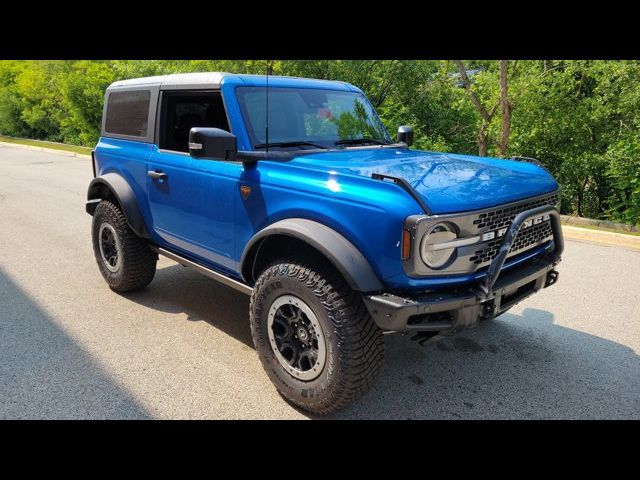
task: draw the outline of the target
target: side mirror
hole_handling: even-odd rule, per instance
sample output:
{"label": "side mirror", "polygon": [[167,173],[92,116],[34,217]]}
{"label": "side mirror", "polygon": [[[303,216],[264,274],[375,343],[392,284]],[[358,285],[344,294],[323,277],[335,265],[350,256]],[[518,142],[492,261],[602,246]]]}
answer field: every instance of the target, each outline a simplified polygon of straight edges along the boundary
{"label": "side mirror", "polygon": [[413,143],[413,128],[407,125],[398,127],[397,140],[400,143],[406,143],[410,147]]}
{"label": "side mirror", "polygon": [[198,127],[194,127],[190,129],[189,138],[189,152],[192,157],[198,159],[208,159],[226,161],[235,161],[237,153],[237,141],[236,136],[224,130],[216,128]]}

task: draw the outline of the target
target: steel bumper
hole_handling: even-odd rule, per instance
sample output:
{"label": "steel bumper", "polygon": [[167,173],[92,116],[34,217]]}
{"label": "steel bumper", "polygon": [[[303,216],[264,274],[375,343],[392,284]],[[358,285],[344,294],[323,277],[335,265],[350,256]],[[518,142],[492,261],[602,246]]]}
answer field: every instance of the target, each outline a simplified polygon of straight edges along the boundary
{"label": "steel bumper", "polygon": [[[520,301],[557,281],[558,273],[554,268],[560,260],[564,246],[559,213],[554,207],[544,206],[523,212],[516,216],[505,235],[497,254],[489,266],[485,277],[478,283],[459,288],[426,292],[419,295],[406,297],[388,293],[365,295],[364,302],[377,325],[385,331],[452,331],[473,326],[481,320],[495,317]],[[502,272],[502,268],[512,244],[524,222],[530,218],[545,214],[549,215],[552,228],[554,249],[535,259],[525,265]]]}

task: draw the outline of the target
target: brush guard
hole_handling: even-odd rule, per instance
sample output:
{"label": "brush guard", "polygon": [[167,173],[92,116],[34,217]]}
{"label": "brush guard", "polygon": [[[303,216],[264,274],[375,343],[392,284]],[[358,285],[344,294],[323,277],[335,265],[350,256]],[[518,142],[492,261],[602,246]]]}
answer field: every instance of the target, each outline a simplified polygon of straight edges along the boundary
{"label": "brush guard", "polygon": [[[499,249],[488,268],[485,277],[477,284],[464,287],[428,292],[416,296],[404,297],[389,293],[370,295],[364,297],[365,304],[377,325],[384,330],[391,331],[431,332],[451,332],[475,326],[482,320],[493,318],[539,290],[555,284],[559,275],[554,267],[560,262],[564,244],[559,213],[554,207],[542,206],[522,212],[515,217],[505,234]],[[520,229],[527,220],[542,215],[549,215],[553,234],[553,250],[521,266],[502,272],[503,265]]]}

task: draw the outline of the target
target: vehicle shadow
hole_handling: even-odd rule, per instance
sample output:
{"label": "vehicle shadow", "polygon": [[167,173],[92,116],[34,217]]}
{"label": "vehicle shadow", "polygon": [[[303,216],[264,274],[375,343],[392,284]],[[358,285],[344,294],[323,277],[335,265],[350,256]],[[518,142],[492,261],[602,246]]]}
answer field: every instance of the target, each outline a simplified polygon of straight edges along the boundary
{"label": "vehicle shadow", "polygon": [[445,419],[565,419],[640,418],[640,357],[630,348],[609,340],[555,324],[553,314],[544,310],[525,308],[521,315],[506,314],[475,329],[450,336],[424,346],[399,335],[387,336],[387,365],[375,387],[361,399],[331,418]]}
{"label": "vehicle shadow", "polygon": [[253,343],[249,323],[249,296],[216,282],[201,274],[179,264],[174,264],[169,266],[158,268],[151,284],[142,290],[125,294],[123,296],[141,305],[164,312],[172,314],[185,313],[189,321],[205,321],[253,349]]}
{"label": "vehicle shadow", "polygon": [[151,418],[150,414],[125,390],[121,387],[71,338],[18,286],[0,268],[0,419],[104,419],[108,418],[135,419]]}

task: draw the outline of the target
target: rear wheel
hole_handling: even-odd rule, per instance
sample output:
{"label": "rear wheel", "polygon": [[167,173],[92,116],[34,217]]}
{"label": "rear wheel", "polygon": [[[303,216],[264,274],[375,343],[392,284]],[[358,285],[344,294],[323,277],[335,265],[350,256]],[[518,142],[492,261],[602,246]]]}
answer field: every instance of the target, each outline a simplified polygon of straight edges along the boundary
{"label": "rear wheel", "polygon": [[339,274],[322,262],[305,263],[286,261],[267,268],[258,278],[251,299],[251,329],[255,346],[264,368],[281,395],[301,409],[317,414],[329,414],[343,407],[365,393],[372,385],[383,364],[384,358],[384,342],[381,330],[377,327],[363,303],[360,293],[353,291]]}
{"label": "rear wheel", "polygon": [[119,292],[126,292],[143,288],[151,282],[154,276],[157,262],[157,256],[149,247],[146,241],[137,236],[129,227],[123,214],[116,205],[108,201],[101,201],[95,209],[92,224],[92,238],[95,257],[104,279],[113,290]]}

